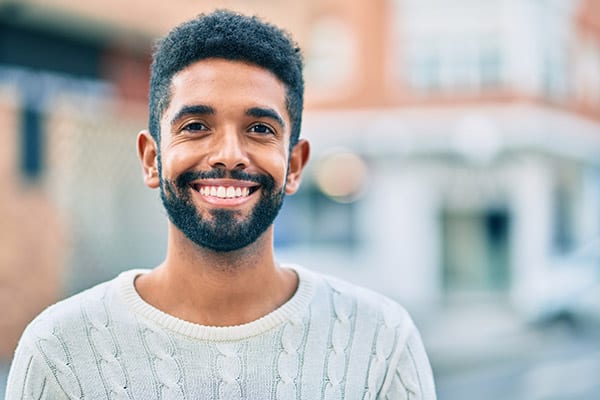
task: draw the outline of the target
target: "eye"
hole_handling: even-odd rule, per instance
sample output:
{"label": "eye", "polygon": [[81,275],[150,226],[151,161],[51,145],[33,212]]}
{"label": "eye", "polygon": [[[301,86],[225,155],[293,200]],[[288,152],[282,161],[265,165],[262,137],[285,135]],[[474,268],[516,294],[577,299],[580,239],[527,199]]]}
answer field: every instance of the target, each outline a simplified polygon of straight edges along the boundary
{"label": "eye", "polygon": [[252,125],[249,129],[250,132],[260,134],[275,134],[274,130],[267,125],[262,123],[259,123]]}
{"label": "eye", "polygon": [[192,122],[187,124],[182,127],[182,130],[192,132],[200,131],[204,131],[208,130],[208,129],[205,124],[204,124],[200,122]]}

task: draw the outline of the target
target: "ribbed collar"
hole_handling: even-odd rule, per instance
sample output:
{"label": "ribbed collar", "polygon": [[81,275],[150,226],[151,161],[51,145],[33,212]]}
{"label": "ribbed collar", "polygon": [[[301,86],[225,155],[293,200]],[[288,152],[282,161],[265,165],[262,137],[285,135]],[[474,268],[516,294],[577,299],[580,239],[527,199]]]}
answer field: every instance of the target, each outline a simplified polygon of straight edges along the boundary
{"label": "ribbed collar", "polygon": [[306,311],[313,297],[315,289],[315,277],[313,273],[297,265],[285,265],[284,267],[295,270],[299,278],[298,288],[290,300],[270,313],[254,321],[241,325],[221,327],[201,325],[183,320],[168,314],[154,307],[142,299],[137,292],[134,285],[134,281],[137,276],[150,272],[149,270],[139,269],[129,270],[122,273],[115,280],[115,288],[127,305],[136,313],[167,329],[195,339],[217,341],[234,341],[259,335],[289,320],[294,316]]}

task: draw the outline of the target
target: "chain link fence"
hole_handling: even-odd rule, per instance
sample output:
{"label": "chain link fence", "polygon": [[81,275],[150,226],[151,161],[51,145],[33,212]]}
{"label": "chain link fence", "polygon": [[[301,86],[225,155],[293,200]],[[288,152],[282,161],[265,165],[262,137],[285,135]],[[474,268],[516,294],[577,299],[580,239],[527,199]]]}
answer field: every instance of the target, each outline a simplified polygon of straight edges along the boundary
{"label": "chain link fence", "polygon": [[92,101],[84,105],[86,99],[63,96],[45,117],[47,140],[47,169],[44,181],[45,188],[56,205],[67,226],[69,251],[66,287],[68,292],[78,291],[96,282],[110,278],[122,270],[134,267],[153,267],[163,258],[166,244],[166,220],[158,199],[158,192],[149,190],[143,185],[141,169],[136,150],[136,134],[147,122],[142,118],[130,118],[114,108],[114,103]]}

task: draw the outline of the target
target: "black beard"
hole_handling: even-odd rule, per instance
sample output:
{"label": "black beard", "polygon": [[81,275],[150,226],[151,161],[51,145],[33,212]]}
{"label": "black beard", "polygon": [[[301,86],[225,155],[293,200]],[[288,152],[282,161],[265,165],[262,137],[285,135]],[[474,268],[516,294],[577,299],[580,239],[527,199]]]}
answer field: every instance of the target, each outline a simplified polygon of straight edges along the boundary
{"label": "black beard", "polygon": [[[170,220],[186,237],[200,247],[207,248],[216,252],[229,252],[241,249],[256,241],[273,223],[283,204],[284,190],[275,188],[275,182],[271,176],[259,174],[250,174],[237,170],[227,172],[223,169],[216,169],[206,172],[187,171],[180,175],[174,182],[160,178],[160,193],[161,199]],[[221,179],[227,178],[250,181],[260,184],[260,199],[248,217],[243,220],[237,217],[240,211],[225,209],[218,209],[210,210],[210,218],[203,218],[198,211],[192,200],[191,183],[199,179]]]}

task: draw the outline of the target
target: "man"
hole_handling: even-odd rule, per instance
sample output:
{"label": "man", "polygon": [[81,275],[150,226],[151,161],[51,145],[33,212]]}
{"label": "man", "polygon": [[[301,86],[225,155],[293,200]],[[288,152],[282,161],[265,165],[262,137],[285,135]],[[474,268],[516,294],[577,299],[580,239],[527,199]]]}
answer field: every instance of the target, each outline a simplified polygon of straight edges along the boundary
{"label": "man", "polygon": [[302,63],[300,53],[286,33],[260,20],[219,10],[176,27],[159,43],[154,58],[151,77],[149,130],[139,133],[137,145],[147,187],[158,188],[169,219],[167,255],[163,263],[151,271],[133,270],[48,308],[29,325],[20,341],[10,373],[6,399],[373,399],[435,399],[431,370],[417,330],[403,308],[384,297],[297,266],[276,264],[273,248],[273,223],[285,195],[296,193],[309,155],[309,143],[299,138],[303,100]]}

